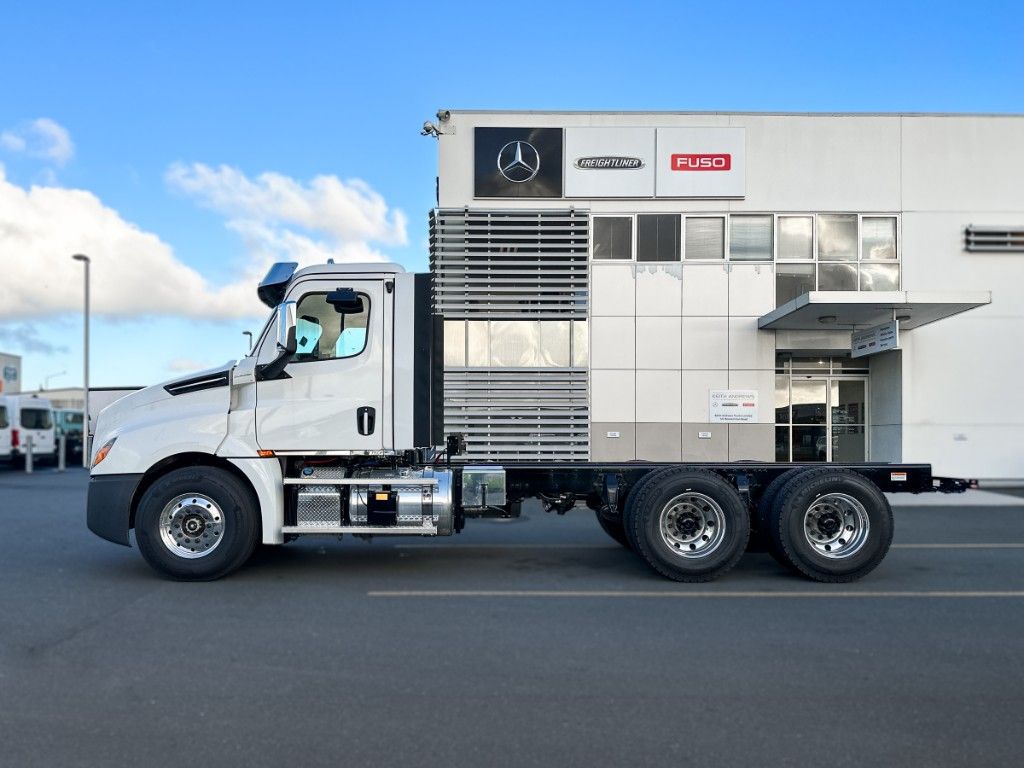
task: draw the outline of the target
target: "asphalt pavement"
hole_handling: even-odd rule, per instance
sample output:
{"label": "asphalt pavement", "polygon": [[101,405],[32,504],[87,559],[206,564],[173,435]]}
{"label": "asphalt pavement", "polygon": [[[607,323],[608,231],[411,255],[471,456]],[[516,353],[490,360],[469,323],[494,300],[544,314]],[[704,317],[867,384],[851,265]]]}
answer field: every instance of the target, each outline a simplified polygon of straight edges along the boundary
{"label": "asphalt pavement", "polygon": [[834,766],[873,765],[970,766],[1022,764],[1024,715],[1024,502],[1008,495],[1005,505],[970,506],[951,496],[948,506],[897,507],[895,546],[879,569],[858,584],[822,585],[799,579],[762,554],[748,554],[736,569],[712,584],[684,585],[660,579],[635,557],[606,537],[585,509],[557,517],[532,508],[517,522],[470,521],[464,534],[447,539],[305,540],[259,551],[245,568],[222,581],[204,584],[169,583],[150,571],[137,552],[94,538],[83,523],[86,477],[82,471],[0,472],[0,766],[199,765],[609,766],[678,765]]}

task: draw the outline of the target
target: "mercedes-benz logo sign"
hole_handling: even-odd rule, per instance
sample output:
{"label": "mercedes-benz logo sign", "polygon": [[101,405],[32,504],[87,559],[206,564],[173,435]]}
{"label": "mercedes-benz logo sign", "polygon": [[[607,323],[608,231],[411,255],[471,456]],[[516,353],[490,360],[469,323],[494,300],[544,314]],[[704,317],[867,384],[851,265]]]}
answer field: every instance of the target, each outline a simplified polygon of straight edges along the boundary
{"label": "mercedes-benz logo sign", "polygon": [[501,175],[507,180],[514,183],[522,183],[530,181],[536,177],[540,169],[540,156],[536,148],[531,144],[525,141],[511,141],[504,145],[498,153],[497,162],[497,167]]}

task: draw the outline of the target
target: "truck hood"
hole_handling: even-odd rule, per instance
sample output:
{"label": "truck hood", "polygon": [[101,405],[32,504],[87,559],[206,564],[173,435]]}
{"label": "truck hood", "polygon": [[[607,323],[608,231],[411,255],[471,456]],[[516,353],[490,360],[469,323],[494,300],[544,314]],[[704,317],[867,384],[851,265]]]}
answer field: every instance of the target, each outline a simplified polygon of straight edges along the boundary
{"label": "truck hood", "polygon": [[[210,406],[217,408],[222,401],[225,418],[230,400],[229,387],[231,373],[236,361],[231,360],[221,365],[182,378],[178,378],[150,386],[131,393],[115,401],[102,410],[97,418],[94,444],[100,445],[118,432],[125,423],[146,417],[141,411],[161,410],[165,408],[176,409],[178,405],[188,408],[194,407],[200,399]],[[173,400],[174,404],[163,402]]]}

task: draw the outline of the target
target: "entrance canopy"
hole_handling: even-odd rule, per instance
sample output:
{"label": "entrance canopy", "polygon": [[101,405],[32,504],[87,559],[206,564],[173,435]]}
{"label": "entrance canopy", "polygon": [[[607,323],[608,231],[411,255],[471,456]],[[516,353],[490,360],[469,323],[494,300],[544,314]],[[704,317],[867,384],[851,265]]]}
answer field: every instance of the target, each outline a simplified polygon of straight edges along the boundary
{"label": "entrance canopy", "polygon": [[906,330],[916,328],[992,302],[989,291],[943,292],[896,291],[888,292],[846,291],[816,291],[803,294],[759,318],[758,328],[769,330],[820,330],[864,328],[898,320],[900,329]]}

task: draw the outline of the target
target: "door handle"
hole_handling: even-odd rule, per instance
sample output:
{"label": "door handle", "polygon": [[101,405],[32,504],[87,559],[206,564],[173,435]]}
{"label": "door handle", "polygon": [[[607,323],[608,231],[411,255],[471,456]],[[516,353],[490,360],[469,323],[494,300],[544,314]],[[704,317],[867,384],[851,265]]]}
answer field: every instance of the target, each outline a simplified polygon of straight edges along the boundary
{"label": "door handle", "polygon": [[375,425],[375,411],[374,407],[364,406],[358,408],[356,413],[357,423],[357,429],[360,435],[369,435],[373,433]]}

